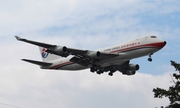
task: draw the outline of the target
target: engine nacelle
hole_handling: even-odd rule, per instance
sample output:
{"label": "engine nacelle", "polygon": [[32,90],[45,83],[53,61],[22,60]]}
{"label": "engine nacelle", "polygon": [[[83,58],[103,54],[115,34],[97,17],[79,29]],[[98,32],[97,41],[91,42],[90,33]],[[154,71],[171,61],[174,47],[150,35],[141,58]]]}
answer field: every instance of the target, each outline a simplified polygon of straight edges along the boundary
{"label": "engine nacelle", "polygon": [[140,68],[138,64],[129,64],[129,66],[127,70],[122,72],[123,74],[128,75],[134,75],[135,74],[138,69],[139,71],[139,67]]}
{"label": "engine nacelle", "polygon": [[138,68],[140,68],[138,64],[129,64],[129,70],[132,71],[136,71],[140,69]]}
{"label": "engine nacelle", "polygon": [[136,71],[129,70],[124,73],[124,74],[129,75],[135,75]]}
{"label": "engine nacelle", "polygon": [[91,52],[88,56],[92,59],[96,59],[100,57],[101,55],[102,54],[98,51],[94,52]]}
{"label": "engine nacelle", "polygon": [[57,47],[53,50],[52,51],[56,54],[62,56],[68,55],[67,54],[67,47],[63,46],[64,47],[59,46]]}

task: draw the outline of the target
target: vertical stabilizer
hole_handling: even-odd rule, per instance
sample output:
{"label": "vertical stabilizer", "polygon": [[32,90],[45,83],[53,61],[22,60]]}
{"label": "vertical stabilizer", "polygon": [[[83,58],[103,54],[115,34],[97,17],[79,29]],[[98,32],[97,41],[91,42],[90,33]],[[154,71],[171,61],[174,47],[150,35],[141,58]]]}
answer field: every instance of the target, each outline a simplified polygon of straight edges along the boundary
{"label": "vertical stabilizer", "polygon": [[56,59],[60,59],[61,57],[50,53],[46,52],[47,48],[39,47],[41,56],[43,61],[45,62],[55,60]]}

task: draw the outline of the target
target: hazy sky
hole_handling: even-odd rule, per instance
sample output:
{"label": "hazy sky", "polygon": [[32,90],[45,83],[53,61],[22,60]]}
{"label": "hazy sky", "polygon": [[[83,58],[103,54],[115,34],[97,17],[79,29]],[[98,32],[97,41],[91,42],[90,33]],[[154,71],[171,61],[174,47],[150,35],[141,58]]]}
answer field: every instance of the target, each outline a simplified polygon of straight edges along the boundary
{"label": "hazy sky", "polygon": [[[0,46],[1,52],[0,61],[0,103],[3,103],[20,107],[21,108],[133,108],[153,108],[169,104],[168,99],[155,99],[152,90],[153,88],[158,87],[168,88],[169,85],[172,85],[169,74],[176,71],[170,65],[170,59],[180,63],[180,35],[180,4],[179,0],[106,0],[38,0],[12,0],[0,1]],[[99,75],[89,72],[89,70],[77,71],[60,71],[42,70],[37,66],[21,61],[22,58],[41,60],[38,47],[28,44],[16,41],[14,37],[16,35],[25,38],[48,43],[62,45],[69,47],[94,50],[109,46],[118,44],[138,37],[155,35],[162,39],[167,41],[167,46],[152,56],[154,61],[151,63],[147,61],[147,57],[138,58],[130,62],[140,64],[140,70],[133,76],[125,76],[118,72],[117,72],[111,77],[106,73]],[[12,107],[0,104],[0,108],[10,108]]]}

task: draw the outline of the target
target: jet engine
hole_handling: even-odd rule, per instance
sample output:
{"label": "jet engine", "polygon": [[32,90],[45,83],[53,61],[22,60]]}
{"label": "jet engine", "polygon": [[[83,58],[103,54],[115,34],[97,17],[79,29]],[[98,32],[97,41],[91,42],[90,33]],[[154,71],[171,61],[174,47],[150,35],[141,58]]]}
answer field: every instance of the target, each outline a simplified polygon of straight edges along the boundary
{"label": "jet engine", "polygon": [[134,71],[139,70],[139,68],[140,68],[138,64],[129,64],[129,70]]}
{"label": "jet engine", "polygon": [[138,69],[139,71],[139,67],[140,68],[138,64],[129,64],[128,69],[122,72],[123,74],[128,75],[134,75],[135,74]]}
{"label": "jet engine", "polygon": [[51,53],[62,56],[63,57],[67,57],[68,55],[67,51],[67,47],[65,46],[61,47],[63,46],[57,46],[56,48],[52,49],[48,49],[47,52]]}
{"label": "jet engine", "polygon": [[88,56],[92,59],[96,59],[100,57],[101,55],[102,54],[98,51],[94,51],[96,52],[91,52]]}
{"label": "jet engine", "polygon": [[129,75],[133,75],[137,72],[135,71],[128,70],[122,74]]}

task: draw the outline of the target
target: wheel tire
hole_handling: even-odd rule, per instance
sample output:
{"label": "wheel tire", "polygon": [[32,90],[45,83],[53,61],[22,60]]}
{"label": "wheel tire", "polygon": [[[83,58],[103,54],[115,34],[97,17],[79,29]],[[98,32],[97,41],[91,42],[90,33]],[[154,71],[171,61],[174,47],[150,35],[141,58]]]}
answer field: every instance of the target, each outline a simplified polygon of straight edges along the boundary
{"label": "wheel tire", "polygon": [[109,76],[113,76],[113,72],[112,74],[110,71]]}
{"label": "wheel tire", "polygon": [[98,69],[97,74],[99,74],[100,76],[101,73]]}
{"label": "wheel tire", "polygon": [[90,71],[94,73],[95,71],[96,70],[92,67],[91,66]]}
{"label": "wheel tire", "polygon": [[148,58],[148,61],[152,62],[152,58]]}

